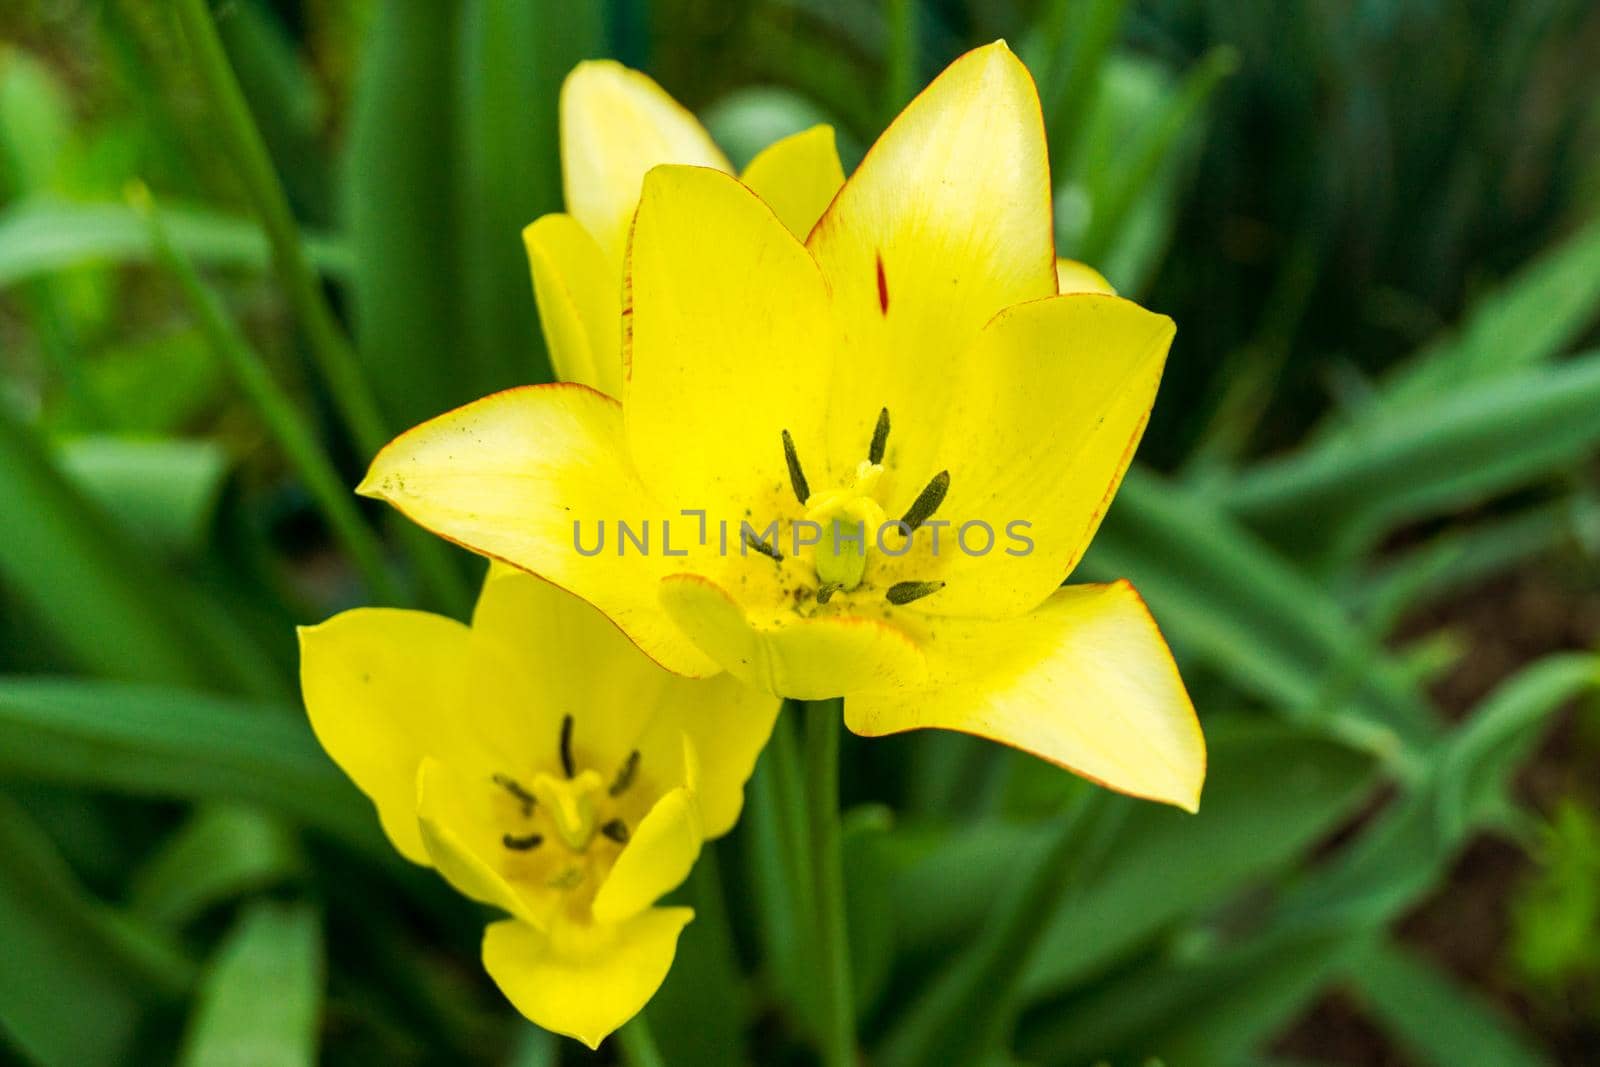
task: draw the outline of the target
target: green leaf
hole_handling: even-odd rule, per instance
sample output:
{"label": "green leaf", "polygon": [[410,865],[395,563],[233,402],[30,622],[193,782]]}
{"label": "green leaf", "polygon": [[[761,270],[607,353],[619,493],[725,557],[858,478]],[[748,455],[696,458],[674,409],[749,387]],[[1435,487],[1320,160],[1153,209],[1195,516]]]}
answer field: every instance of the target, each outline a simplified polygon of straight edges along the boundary
{"label": "green leaf", "polygon": [[1032,1009],[1024,1020],[1017,1046],[1019,1057],[1042,1064],[1076,1067],[1104,1060],[1117,1064],[1140,1064],[1152,1055],[1174,1065],[1234,1063],[1286,1024],[1301,1007],[1364,950],[1365,940],[1349,931],[1321,929],[1278,931],[1187,958],[1158,959],[1074,997],[1058,999]]}
{"label": "green leaf", "polygon": [[1600,686],[1600,657],[1573,653],[1548,656],[1530,665],[1496,688],[1474,711],[1471,718],[1452,737],[1438,769],[1439,815],[1445,837],[1458,838],[1504,810],[1511,777],[1537,744],[1550,717],[1577,696]]}
{"label": "green leaf", "polygon": [[1352,558],[1395,524],[1446,510],[1456,510],[1584,462],[1600,440],[1600,352],[1555,365],[1530,368],[1441,392],[1427,401],[1414,402],[1386,417],[1376,417],[1287,458],[1258,466],[1224,490],[1227,507],[1300,553],[1326,546],[1336,562]]}
{"label": "green leaf", "polygon": [[[353,296],[358,355],[392,425],[409,426],[473,398],[477,371],[456,361],[465,329],[458,277],[462,249],[456,221],[452,163],[458,151],[453,110],[461,5],[432,3],[390,3],[375,6],[359,66],[344,184],[345,210],[355,261]],[[499,106],[523,107],[521,100]]]}
{"label": "green leaf", "polygon": [[67,440],[59,448],[60,461],[67,475],[108,514],[114,516],[141,544],[168,553],[192,554],[203,547],[230,464],[226,451],[217,443],[204,440],[164,439],[146,440],[98,437]]}
{"label": "green leaf", "polygon": [[323,954],[320,920],[311,906],[264,903],[253,906],[239,919],[207,967],[180,1061],[186,1067],[309,1067],[316,1063],[323,995]]}
{"label": "green leaf", "polygon": [[106,514],[83,497],[63,475],[40,441],[0,403],[0,529],[0,575],[8,589],[27,604],[52,637],[90,671],[127,679],[204,687],[226,682],[267,696],[284,693],[278,669],[242,630],[239,621],[196,589],[165,573],[127,538]]}
{"label": "green leaf", "polygon": [[1194,816],[1153,805],[1139,805],[1130,815],[1104,868],[1067,902],[1041,934],[1042,941],[1025,984],[1026,995],[1038,996],[1066,989],[1150,938],[1154,933],[1250,884],[1280,874],[1352,813],[1373,785],[1375,765],[1370,755],[1279,725],[1230,722],[1209,732],[1210,765],[1200,813]]}
{"label": "green leaf", "polygon": [[204,805],[135,873],[127,896],[130,912],[156,925],[172,927],[183,925],[218,904],[283,883],[305,873],[304,859],[295,836],[278,821],[251,809],[225,804]]}
{"label": "green leaf", "polygon": [[174,689],[76,680],[0,678],[0,775],[153,797],[225,799],[255,803],[335,836],[374,855],[389,859],[391,852],[377,834],[373,811],[320,751],[304,718],[290,709],[247,704]]}
{"label": "green leaf", "polygon": [[521,230],[540,215],[562,209],[562,192],[557,129],[557,98],[563,78],[579,60],[600,54],[603,25],[598,4],[551,4],[539,0],[473,0],[465,6],[460,25],[462,41],[456,122],[461,143],[456,174],[460,266],[473,392],[479,394],[552,377],[544,351]]}
{"label": "green leaf", "polygon": [[[1508,372],[1548,361],[1577,341],[1600,314],[1600,222],[1599,218],[1523,268],[1516,276],[1477,303],[1458,335],[1433,344],[1391,374],[1374,401],[1378,412],[1401,413],[1415,404],[1428,402],[1437,394],[1471,382],[1494,379]],[[1375,413],[1361,411],[1358,420],[1365,421]],[[1336,425],[1329,430],[1336,434],[1345,431]]]}
{"label": "green leaf", "polygon": [[1433,966],[1394,945],[1380,945],[1362,957],[1351,970],[1351,979],[1369,1014],[1424,1064],[1446,1067],[1472,1063],[1493,1064],[1497,1067],[1547,1067],[1552,1061],[1534,1049],[1494,1009]]}
{"label": "green leaf", "polygon": [[[1212,665],[1245,691],[1259,695],[1287,715],[1316,722],[1393,757],[1422,749],[1437,735],[1432,714],[1397,662],[1386,656],[1374,637],[1320,586],[1283,559],[1273,548],[1220,511],[1203,492],[1183,488],[1135,465],[1128,474],[1076,578],[1109,579],[1126,576],[1138,587],[1179,653]],[[1335,692],[1347,664],[1360,665],[1347,693]]]}
{"label": "green leaf", "polygon": [[858,158],[861,150],[847,142],[848,133],[839,129],[839,121],[822,107],[810,99],[789,89],[762,86],[741,88],[727,94],[705,111],[702,117],[705,126],[736,168],[742,169],[761,151],[776,141],[819,124],[833,125],[839,142],[842,159]]}
{"label": "green leaf", "polygon": [[[119,203],[78,203],[48,198],[30,198],[0,209],[0,290],[43,276],[84,265],[150,262],[154,255],[147,224],[131,208]],[[265,271],[271,264],[267,239],[255,222],[196,206],[167,205],[163,213],[173,241],[201,265]],[[309,259],[318,270],[337,279],[351,274],[351,257],[342,242],[312,233],[302,241]]]}
{"label": "green leaf", "polygon": [[180,994],[193,980],[193,967],[177,948],[90,896],[73,875],[47,836],[9,796],[0,796],[0,922],[5,932],[5,965],[0,967],[0,1031],[32,1061],[44,1067],[105,1067],[128,1062],[128,1047],[145,1008]]}
{"label": "green leaf", "polygon": [[[1345,819],[1367,793],[1374,778],[1374,761],[1367,755],[1292,726],[1226,719],[1208,726],[1209,775],[1198,816],[1145,804],[1128,813],[1112,853],[1039,932],[1040,949],[1023,982],[1024,996],[1034,998],[1062,992],[1128,954],[1177,921],[1259,880],[1273,877]],[[990,821],[967,827],[931,848],[902,843],[905,851],[920,853],[902,868],[893,899],[919,901],[918,907],[899,910],[900,943],[919,958],[938,958],[967,940],[1020,860],[1037,852],[1044,833],[1041,827]]]}

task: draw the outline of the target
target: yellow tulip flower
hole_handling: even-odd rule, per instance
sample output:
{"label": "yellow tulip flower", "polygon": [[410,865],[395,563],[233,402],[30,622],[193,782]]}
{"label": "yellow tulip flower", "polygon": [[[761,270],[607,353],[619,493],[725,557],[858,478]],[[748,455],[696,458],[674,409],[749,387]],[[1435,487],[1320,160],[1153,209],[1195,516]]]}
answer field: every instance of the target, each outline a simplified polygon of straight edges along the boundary
{"label": "yellow tulip flower", "polygon": [[704,840],[729,831],[739,816],[743,787],[772,728],[779,702],[724,675],[700,681],[670,674],[649,661],[596,610],[539,579],[508,568],[495,568],[485,584],[470,626],[426,612],[371,608],[351,610],[300,632],[302,691],[312,725],[325,750],[373,802],[389,840],[409,861],[433,867],[460,892],[512,916],[488,926],[482,948],[484,966],[511,1002],[531,1021],[594,1046],[641,1009],[664,980],[691,909],[653,905],[687,876]]}
{"label": "yellow tulip flower", "polygon": [[[1044,131],[1032,78],[1002,42],[960,57],[884,133],[802,241],[747,185],[707,167],[661,166],[648,172],[628,243],[622,402],[575,384],[536,386],[499,393],[412,429],[378,455],[359,491],[387,500],[421,525],[481,553],[544,576],[598,606],[654,660],[680,674],[726,671],[766,691],[808,700],[844,695],[846,725],[863,736],[935,727],[995,738],[1127,793],[1196,809],[1206,763],[1203,736],[1165,641],[1129,584],[1062,586],[1092,538],[1143,433],[1174,332],[1173,322],[1080,278],[1058,281]],[[610,525],[614,540],[595,552],[594,534]]]}
{"label": "yellow tulip flower", "polygon": [[[672,163],[703,166],[731,173],[732,167],[696,118],[647,76],[608,59],[580,63],[563,83],[559,106],[562,171],[568,213],[547,214],[529,225],[523,233],[546,341],[556,373],[564,381],[583,383],[615,397],[622,394],[620,325],[624,261],[628,234],[646,173],[657,165]],[[752,160],[742,177],[802,240],[844,181],[831,126],[820,125],[775,142]]]}

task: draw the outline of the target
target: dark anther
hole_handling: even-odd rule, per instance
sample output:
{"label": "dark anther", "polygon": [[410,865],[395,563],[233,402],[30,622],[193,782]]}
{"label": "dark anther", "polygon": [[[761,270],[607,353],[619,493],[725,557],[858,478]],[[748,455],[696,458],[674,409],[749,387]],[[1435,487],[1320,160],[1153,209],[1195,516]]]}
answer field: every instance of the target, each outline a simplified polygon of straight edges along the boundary
{"label": "dark anther", "polygon": [[507,833],[502,836],[502,843],[505,848],[515,851],[529,851],[539,846],[543,840],[542,835],[536,833],[520,836]]}
{"label": "dark anther", "polygon": [[562,767],[566,777],[571,780],[576,774],[571,745],[574,722],[573,718],[570,714],[563,717],[560,739],[560,755]]}
{"label": "dark anther", "polygon": [[788,430],[784,429],[781,434],[786,463],[792,488],[800,504],[804,505],[811,494],[808,483],[803,473],[793,440]]}
{"label": "dark anther", "polygon": [[905,605],[937,592],[945,586],[945,581],[908,581],[894,584],[887,592],[886,596],[889,602],[896,605]]}
{"label": "dark anther", "polygon": [[776,548],[759,538],[749,530],[745,530],[743,534],[743,541],[745,545],[777,562],[782,562],[783,556]]}
{"label": "dark anther", "polygon": [[878,417],[870,444],[868,458],[871,463],[878,464],[882,462],[885,453],[887,437],[890,429],[890,422],[888,409],[883,407]]}
{"label": "dark anther", "polygon": [[819,586],[816,596],[818,604],[826,604],[836,592],[837,592],[843,587],[838,583],[826,583]]}
{"label": "dark anther", "polygon": [[507,791],[521,804],[524,817],[531,815],[533,809],[536,804],[536,798],[517,782],[508,776],[501,774],[492,775],[493,782]]}
{"label": "dark anther", "polygon": [[602,825],[600,832],[606,837],[618,843],[626,843],[629,837],[629,833],[626,823],[619,818],[615,818]]}
{"label": "dark anther", "polygon": [[640,754],[638,750],[633,750],[622,765],[608,791],[610,796],[617,797],[626,791],[632,784],[635,778],[640,759]]}
{"label": "dark anther", "polygon": [[936,474],[922,491],[904,515],[901,521],[912,532],[933,515],[945,498],[950,482],[949,471],[945,470]]}

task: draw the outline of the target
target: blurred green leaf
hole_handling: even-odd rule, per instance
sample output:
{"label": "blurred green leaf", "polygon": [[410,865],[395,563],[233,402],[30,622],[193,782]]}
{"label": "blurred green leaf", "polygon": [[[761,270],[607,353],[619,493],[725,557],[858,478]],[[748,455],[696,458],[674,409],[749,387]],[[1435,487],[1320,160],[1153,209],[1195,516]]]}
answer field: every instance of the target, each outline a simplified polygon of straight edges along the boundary
{"label": "blurred green leaf", "polygon": [[841,158],[847,162],[859,156],[861,149],[849,143],[847,131],[840,130],[838,121],[818,104],[796,92],[785,88],[764,86],[740,88],[722,97],[701,115],[705,126],[736,168],[742,169],[762,150],[776,141],[816,125],[831,125],[835,127]]}
{"label": "blurred green leaf", "polygon": [[263,903],[252,906],[242,915],[209,964],[200,989],[181,1060],[184,1067],[310,1067],[317,1062],[323,991],[323,952],[321,926],[317,913],[308,905]]}
{"label": "blurred green leaf", "polygon": [[458,282],[464,236],[456,225],[452,162],[458,149],[453,106],[461,4],[391,3],[375,6],[360,60],[343,186],[350,238],[355,257],[352,292],[358,354],[392,425],[409,426],[473,398],[479,369],[460,365],[461,341],[467,330]]}
{"label": "blurred green leaf", "polygon": [[1555,365],[1520,370],[1486,381],[1474,382],[1407,405],[1403,415],[1373,419],[1300,453],[1256,467],[1223,490],[1226,506],[1300,553],[1312,553],[1326,544],[1336,560],[1349,559],[1397,523],[1446,509],[1459,509],[1583,462],[1600,440],[1600,352]]}
{"label": "blurred green leaf", "polygon": [[172,689],[68,679],[0,679],[0,773],[17,778],[153,797],[224,799],[256,803],[332,835],[375,856],[390,858],[391,852],[377,834],[375,817],[367,804],[320,751],[304,718],[289,709],[264,707]]}
{"label": "blurred green leaf", "polygon": [[1528,1045],[1497,1012],[1418,957],[1395,946],[1381,944],[1361,957],[1351,969],[1352,981],[1372,1016],[1423,1063],[1438,1067],[1452,1067],[1472,1063],[1493,1064],[1497,1067],[1546,1067],[1551,1061]]}
{"label": "blurred green leaf", "polygon": [[1041,946],[1024,985],[1028,996],[1061,991],[1122,956],[1166,926],[1260,880],[1276,877],[1352,814],[1373,785],[1375,766],[1371,756],[1308,733],[1276,725],[1244,722],[1212,727],[1208,737],[1210,761],[1201,812],[1195,816],[1149,804],[1138,806],[1126,820],[1106,864],[1061,909],[1043,932]]}
{"label": "blurred green leaf", "polygon": [[129,890],[128,907],[133,914],[153,924],[171,927],[182,925],[220,903],[282,883],[305,873],[305,861],[294,835],[279,822],[248,808],[218,803],[202,807],[135,873]]}
{"label": "blurred green leaf", "polygon": [[650,1004],[650,1024],[666,1064],[696,1064],[708,1067],[736,1067],[749,1061],[746,1037],[752,1003],[740,967],[722,882],[719,849],[709,842],[691,873],[688,884],[670,899],[694,908],[695,919],[683,930],[671,971]]}
{"label": "blurred green leaf", "polygon": [[1511,901],[1511,951],[1517,973],[1541,993],[1579,987],[1600,974],[1600,963],[1592,948],[1600,937],[1600,818],[1583,799],[1568,797],[1559,803],[1534,852],[1535,870],[1518,886]]}
{"label": "blurred green leaf", "polygon": [[[1288,715],[1308,718],[1392,757],[1428,745],[1438,732],[1428,708],[1395,662],[1386,659],[1373,636],[1321,587],[1285,561],[1278,552],[1220,511],[1208,494],[1184,488],[1136,466],[1130,470],[1087,556],[1075,576],[1103,580],[1127,576],[1138,587],[1179,652],[1205,660],[1243,689],[1262,696]],[[1342,664],[1359,663],[1362,669],[1351,685],[1349,710],[1327,701]]]}
{"label": "blurred green leaf", "polygon": [[54,638],[91,671],[125,679],[204,686],[226,681],[261,695],[282,694],[282,676],[231,616],[196,590],[163,574],[104,513],[76,491],[41,444],[0,402],[0,529],[0,574],[8,588],[26,601]]}
{"label": "blurred green leaf", "polygon": [[455,354],[472,360],[465,370],[474,396],[515,385],[550,380],[551,370],[543,349],[521,230],[543,213],[561,210],[562,195],[556,103],[561,82],[577,61],[600,54],[603,25],[598,4],[552,4],[541,0],[471,0],[462,12],[456,122],[461,148],[455,155],[457,220],[466,335],[471,352]]}
{"label": "blurred green leaf", "polygon": [[[1374,409],[1355,412],[1357,426],[1388,413],[1401,419],[1414,404],[1432,402],[1440,393],[1548,361],[1577,341],[1600,314],[1600,220],[1596,220],[1535,260],[1476,304],[1459,333],[1431,345],[1394,371],[1382,385],[1373,402]],[[1334,422],[1327,431],[1335,437],[1350,428]]]}
{"label": "blurred green leaf", "polygon": [[1053,1067],[1076,1067],[1104,1060],[1117,1064],[1140,1064],[1153,1054],[1174,1065],[1226,1064],[1236,1062],[1287,1023],[1300,1006],[1363,952],[1365,942],[1347,930],[1310,929],[1274,932],[1188,958],[1156,959],[1074,996],[1054,1000],[1030,1010],[1019,1034],[1018,1051],[1022,1059]]}
{"label": "blurred green leaf", "polygon": [[188,554],[203,548],[231,461],[222,447],[212,441],[175,439],[135,440],[101,437],[71,439],[59,447],[60,462],[69,478],[141,543],[162,552]]}
{"label": "blurred green leaf", "polygon": [[[100,350],[84,368],[93,391],[105,409],[106,430],[134,437],[176,436],[219,402],[224,375],[198,331],[181,329],[159,335],[113,344]],[[41,414],[41,425],[58,439],[91,429],[72,410],[49,404]]]}
{"label": "blurred green leaf", "polygon": [[[30,198],[0,209],[0,289],[76,266],[150,261],[154,254],[146,222],[125,205],[108,203],[80,203],[48,198]],[[196,206],[169,205],[163,211],[173,241],[200,264],[263,271],[270,266],[270,250],[264,234],[254,222]],[[303,242],[308,258],[319,271],[338,279],[352,274],[352,261],[346,246],[334,238],[308,234]]]}
{"label": "blurred green leaf", "polygon": [[50,840],[10,797],[0,796],[0,914],[0,928],[5,929],[5,965],[0,967],[0,1030],[28,1059],[44,1067],[107,1067],[128,1062],[129,1045],[145,1008],[181,993],[193,979],[193,966],[176,947],[90,896],[66,865]]}
{"label": "blurred green leaf", "polygon": [[1600,657],[1574,653],[1544,657],[1504,682],[1478,705],[1468,722],[1454,733],[1438,766],[1439,814],[1446,838],[1462,838],[1469,829],[1504,813],[1511,776],[1538,742],[1550,717],[1569,701],[1600,686]]}
{"label": "blurred green leaf", "polygon": [[330,216],[329,171],[319,139],[326,104],[320,82],[300,54],[276,14],[258,0],[237,0],[218,12],[217,29],[266,144],[299,216],[323,222]]}

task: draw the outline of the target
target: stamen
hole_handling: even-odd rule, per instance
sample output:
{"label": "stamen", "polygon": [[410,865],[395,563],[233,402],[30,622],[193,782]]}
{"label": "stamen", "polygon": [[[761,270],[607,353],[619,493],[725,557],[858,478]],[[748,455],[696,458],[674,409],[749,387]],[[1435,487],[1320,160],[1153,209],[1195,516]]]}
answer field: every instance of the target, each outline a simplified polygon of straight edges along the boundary
{"label": "stamen", "polygon": [[933,515],[944,499],[948,490],[950,479],[949,473],[946,469],[935,475],[919,495],[904,515],[901,521],[912,532]]}
{"label": "stamen", "polygon": [[882,462],[885,453],[887,437],[890,429],[889,411],[884,406],[881,410],[876,423],[869,449],[868,458],[871,463],[878,464]]}
{"label": "stamen", "polygon": [[602,825],[600,832],[606,837],[620,844],[628,842],[629,832],[626,824],[621,818],[615,818]]}
{"label": "stamen", "polygon": [[888,589],[886,597],[890,603],[897,605],[905,605],[935,593],[945,587],[945,581],[910,581],[897,583]]}
{"label": "stamen", "polygon": [[573,716],[569,714],[563,717],[560,739],[560,756],[562,767],[566,777],[570,780],[576,776],[575,766],[572,754],[571,745],[574,722]]}
{"label": "stamen", "polygon": [[610,796],[617,797],[626,791],[631,785],[635,778],[640,759],[640,754],[638,750],[632,750],[608,790]]}
{"label": "stamen", "polygon": [[836,582],[823,583],[818,589],[816,599],[819,604],[826,604],[830,600],[832,596],[842,588],[841,584]]}
{"label": "stamen", "polygon": [[743,541],[745,545],[777,562],[782,562],[783,556],[776,548],[754,535],[748,528],[743,533]]}
{"label": "stamen", "polygon": [[536,804],[536,798],[517,782],[508,776],[501,774],[493,774],[492,781],[497,785],[503,788],[521,803],[523,817],[530,816]]}
{"label": "stamen", "polygon": [[784,429],[781,434],[786,463],[792,488],[800,504],[804,505],[811,495],[808,483],[803,473],[793,440],[788,430]]}
{"label": "stamen", "polygon": [[542,835],[535,833],[522,836],[518,836],[507,833],[503,835],[502,840],[503,846],[514,851],[529,851],[539,846],[543,840]]}

